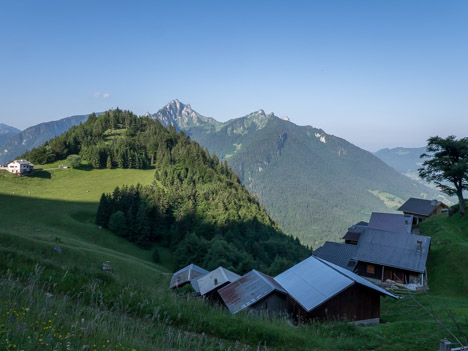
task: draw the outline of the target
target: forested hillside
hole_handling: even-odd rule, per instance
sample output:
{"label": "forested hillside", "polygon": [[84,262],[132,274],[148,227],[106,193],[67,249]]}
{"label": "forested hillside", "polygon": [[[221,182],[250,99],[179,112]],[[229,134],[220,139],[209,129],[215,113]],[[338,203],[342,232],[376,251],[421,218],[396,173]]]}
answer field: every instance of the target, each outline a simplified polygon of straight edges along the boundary
{"label": "forested hillside", "polygon": [[190,107],[174,100],[152,116],[167,126],[172,125],[182,130],[221,159],[227,161],[247,188],[259,197],[271,216],[276,219],[283,230],[287,233],[298,237],[303,241],[314,246],[326,240],[336,240],[341,238],[349,226],[361,220],[368,220],[372,211],[386,212],[395,210],[410,197],[434,198],[439,195],[437,191],[411,181],[384,163],[372,154],[353,145],[345,140],[326,133],[320,129],[309,126],[300,126],[260,110],[243,117],[230,120],[224,123],[217,122],[211,118],[201,116]]}
{"label": "forested hillside", "polygon": [[63,133],[73,126],[85,121],[88,117],[88,115],[77,115],[75,116],[67,117],[56,121],[46,122],[30,127],[12,136],[7,140],[5,142],[0,150],[0,163],[6,163],[16,158],[21,154],[33,148],[41,146],[45,142],[53,138],[54,137]]}
{"label": "forested hillside", "polygon": [[[149,248],[156,244],[168,247],[174,252],[178,266],[193,262],[211,270],[222,264],[229,269],[242,273],[254,268],[274,274],[310,255],[311,251],[295,239],[282,233],[278,226],[269,216],[261,204],[241,184],[238,176],[223,162],[182,133],[177,133],[174,127],[167,129],[159,122],[147,117],[138,117],[130,112],[118,110],[106,111],[100,116],[91,115],[85,122],[22,156],[36,163],[52,162],[65,159],[71,155],[78,155],[94,168],[146,168],[153,162],[155,169],[155,182],[150,186],[132,185],[115,189],[113,193],[102,195],[96,218],[96,222],[144,248]],[[154,259],[158,260],[157,250]]]}

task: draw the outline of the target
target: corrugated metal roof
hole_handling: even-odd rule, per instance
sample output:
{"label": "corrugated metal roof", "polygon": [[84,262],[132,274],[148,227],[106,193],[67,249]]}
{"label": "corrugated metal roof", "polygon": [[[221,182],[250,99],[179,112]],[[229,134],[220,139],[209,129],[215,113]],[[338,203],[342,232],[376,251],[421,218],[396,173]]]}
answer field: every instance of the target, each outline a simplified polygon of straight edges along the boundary
{"label": "corrugated metal roof", "polygon": [[313,255],[352,271],[356,264],[349,265],[350,260],[354,257],[356,253],[357,247],[356,245],[332,242],[327,241],[323,246],[317,249],[313,253]]}
{"label": "corrugated metal roof", "polygon": [[189,282],[193,279],[199,277],[208,273],[208,271],[194,264],[191,264],[187,266],[174,273],[171,279],[170,288],[174,288]]}
{"label": "corrugated metal roof", "polygon": [[218,267],[218,268],[212,271],[200,278],[198,280],[199,291],[202,296],[209,292],[221,286],[226,283],[230,283],[236,281],[241,277],[239,275],[233,272],[222,267]]}
{"label": "corrugated metal roof", "polygon": [[402,232],[410,234],[412,229],[413,215],[401,214],[384,213],[372,212],[369,223],[368,228],[388,231],[395,232]]}
{"label": "corrugated metal roof", "polygon": [[446,208],[447,206],[441,202],[436,200],[429,200],[414,198],[410,198],[397,210],[400,211],[411,213],[419,215],[428,216],[441,204]]}
{"label": "corrugated metal roof", "polygon": [[[429,251],[431,238],[426,236],[411,234],[390,232],[373,229],[368,229],[362,233],[357,246],[357,252],[354,258],[358,261],[371,263],[422,273],[424,272]],[[421,241],[421,245],[418,245],[418,241]]]}
{"label": "corrugated metal roof", "polygon": [[330,263],[325,265],[324,260],[311,256],[303,261],[277,276],[275,280],[284,287],[288,294],[308,312],[327,301],[355,283],[361,284],[378,291],[384,295],[394,296],[390,294],[367,281],[364,282],[362,278],[351,272]]}
{"label": "corrugated metal roof", "polygon": [[264,298],[274,291],[278,291],[286,295],[287,293],[284,288],[277,282],[273,278],[255,270],[252,270],[234,282],[222,288],[218,292],[219,294],[230,311],[230,312],[234,314],[248,307]]}

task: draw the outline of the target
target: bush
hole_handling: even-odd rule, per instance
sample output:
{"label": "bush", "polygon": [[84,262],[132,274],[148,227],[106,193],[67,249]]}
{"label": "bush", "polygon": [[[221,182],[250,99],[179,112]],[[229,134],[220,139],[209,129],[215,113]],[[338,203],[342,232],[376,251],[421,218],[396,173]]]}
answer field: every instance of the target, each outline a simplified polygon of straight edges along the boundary
{"label": "bush", "polygon": [[81,163],[81,157],[78,155],[74,154],[67,156],[66,160],[72,168],[79,168],[79,167]]}

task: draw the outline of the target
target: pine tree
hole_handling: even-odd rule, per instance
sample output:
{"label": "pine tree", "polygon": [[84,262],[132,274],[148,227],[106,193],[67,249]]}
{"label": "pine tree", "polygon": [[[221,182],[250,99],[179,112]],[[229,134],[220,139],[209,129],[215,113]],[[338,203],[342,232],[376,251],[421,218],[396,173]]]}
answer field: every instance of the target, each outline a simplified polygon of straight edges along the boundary
{"label": "pine tree", "polygon": [[108,155],[106,164],[106,168],[108,169],[112,169],[112,162],[111,157],[112,156]]}

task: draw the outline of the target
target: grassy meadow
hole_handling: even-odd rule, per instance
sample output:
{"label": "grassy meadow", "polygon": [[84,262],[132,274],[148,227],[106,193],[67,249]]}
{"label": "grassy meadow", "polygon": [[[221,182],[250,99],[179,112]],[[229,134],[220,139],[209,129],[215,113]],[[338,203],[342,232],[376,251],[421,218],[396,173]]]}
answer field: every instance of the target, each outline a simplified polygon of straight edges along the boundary
{"label": "grassy meadow", "polygon": [[[432,245],[428,263],[430,291],[426,295],[406,296],[398,300],[382,299],[382,325],[360,328],[344,323],[293,325],[285,318],[271,318],[243,313],[233,316],[224,310],[212,307],[183,290],[175,293],[167,289],[173,267],[171,254],[165,249],[160,248],[161,263],[152,262],[152,251],[142,249],[104,229],[100,230],[93,222],[101,192],[111,192],[117,185],[141,183],[146,185],[153,180],[153,170],[90,170],[56,169],[56,165],[48,165],[31,177],[18,177],[0,170],[0,349],[29,350],[290,350],[437,350],[440,339],[446,337],[454,341],[447,330],[437,324],[421,305],[438,318],[459,339],[468,333],[468,272],[468,219],[444,214],[423,223],[421,227],[422,234],[432,236]],[[114,273],[102,272],[101,264],[110,261]],[[59,246],[64,252],[55,251],[54,246]]]}

